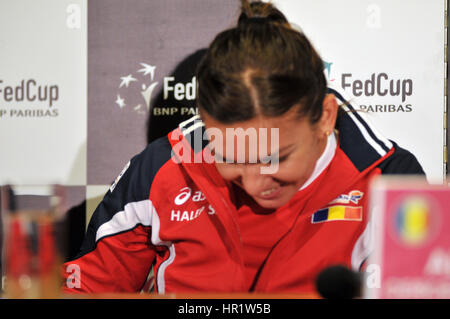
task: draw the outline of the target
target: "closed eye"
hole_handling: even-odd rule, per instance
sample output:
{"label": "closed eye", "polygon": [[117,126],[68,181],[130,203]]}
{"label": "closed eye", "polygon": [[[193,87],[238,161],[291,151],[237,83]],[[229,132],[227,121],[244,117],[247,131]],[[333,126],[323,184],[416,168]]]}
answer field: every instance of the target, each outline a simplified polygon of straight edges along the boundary
{"label": "closed eye", "polygon": [[[268,164],[275,162],[276,156],[269,156],[269,157],[264,159],[263,163]],[[286,160],[287,160],[290,155],[290,153],[285,155],[278,157],[278,163],[280,163]]]}
{"label": "closed eye", "polygon": [[285,155],[279,158],[279,163],[280,163],[288,159],[289,155]]}

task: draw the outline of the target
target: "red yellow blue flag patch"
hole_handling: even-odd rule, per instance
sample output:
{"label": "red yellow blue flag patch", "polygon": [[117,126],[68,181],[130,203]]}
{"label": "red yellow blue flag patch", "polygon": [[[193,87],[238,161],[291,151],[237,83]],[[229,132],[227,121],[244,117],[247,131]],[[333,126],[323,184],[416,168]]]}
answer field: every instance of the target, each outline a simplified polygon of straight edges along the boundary
{"label": "red yellow blue flag patch", "polygon": [[319,223],[324,222],[341,220],[354,221],[362,221],[362,207],[354,207],[350,206],[336,205],[338,206],[333,206],[321,209],[315,212],[312,216],[311,223]]}

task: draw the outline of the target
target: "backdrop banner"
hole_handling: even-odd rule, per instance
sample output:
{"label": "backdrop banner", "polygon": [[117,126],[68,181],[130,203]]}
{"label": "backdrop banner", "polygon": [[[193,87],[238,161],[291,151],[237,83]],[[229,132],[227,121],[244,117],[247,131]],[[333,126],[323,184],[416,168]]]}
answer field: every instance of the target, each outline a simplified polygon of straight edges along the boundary
{"label": "backdrop banner", "polygon": [[0,1],[0,144],[1,148],[0,165],[0,184],[8,183],[23,184],[44,184],[59,183],[69,185],[86,185],[87,95],[86,65],[87,49],[87,11],[86,0],[17,0],[17,1]]}
{"label": "backdrop banner", "polygon": [[182,0],[163,1],[121,0],[97,0],[89,2],[89,33],[88,46],[89,50],[88,137],[88,184],[110,184],[120,172],[131,157],[143,150],[147,143],[168,133],[181,121],[195,115],[197,111],[195,107],[196,81],[194,74],[196,66],[206,48],[217,33],[232,26],[238,17],[238,1]]}

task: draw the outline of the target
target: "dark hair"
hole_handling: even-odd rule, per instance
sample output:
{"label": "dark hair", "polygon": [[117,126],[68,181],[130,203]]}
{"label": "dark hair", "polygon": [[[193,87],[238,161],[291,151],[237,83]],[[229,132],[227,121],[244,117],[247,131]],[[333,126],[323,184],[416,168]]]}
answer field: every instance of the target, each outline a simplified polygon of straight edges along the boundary
{"label": "dark hair", "polygon": [[273,117],[282,115],[297,105],[299,116],[307,116],[312,124],[317,122],[322,114],[322,104],[326,91],[326,81],[323,71],[323,62],[305,35],[291,27],[283,14],[271,4],[258,1],[250,3],[242,0],[242,9],[237,26],[219,33],[209,47],[197,69],[198,91],[197,99],[200,115],[204,112],[221,123],[234,123],[248,120],[258,115]]}

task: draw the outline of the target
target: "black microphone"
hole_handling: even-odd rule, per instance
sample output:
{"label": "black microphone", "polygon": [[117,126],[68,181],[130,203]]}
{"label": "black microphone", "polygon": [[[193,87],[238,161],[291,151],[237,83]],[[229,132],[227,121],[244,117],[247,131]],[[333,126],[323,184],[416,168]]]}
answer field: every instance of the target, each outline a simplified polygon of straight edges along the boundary
{"label": "black microphone", "polygon": [[361,297],[361,292],[363,277],[361,273],[350,270],[348,267],[341,265],[335,265],[325,269],[317,276],[315,284],[317,290],[322,297],[328,299],[351,299]]}

